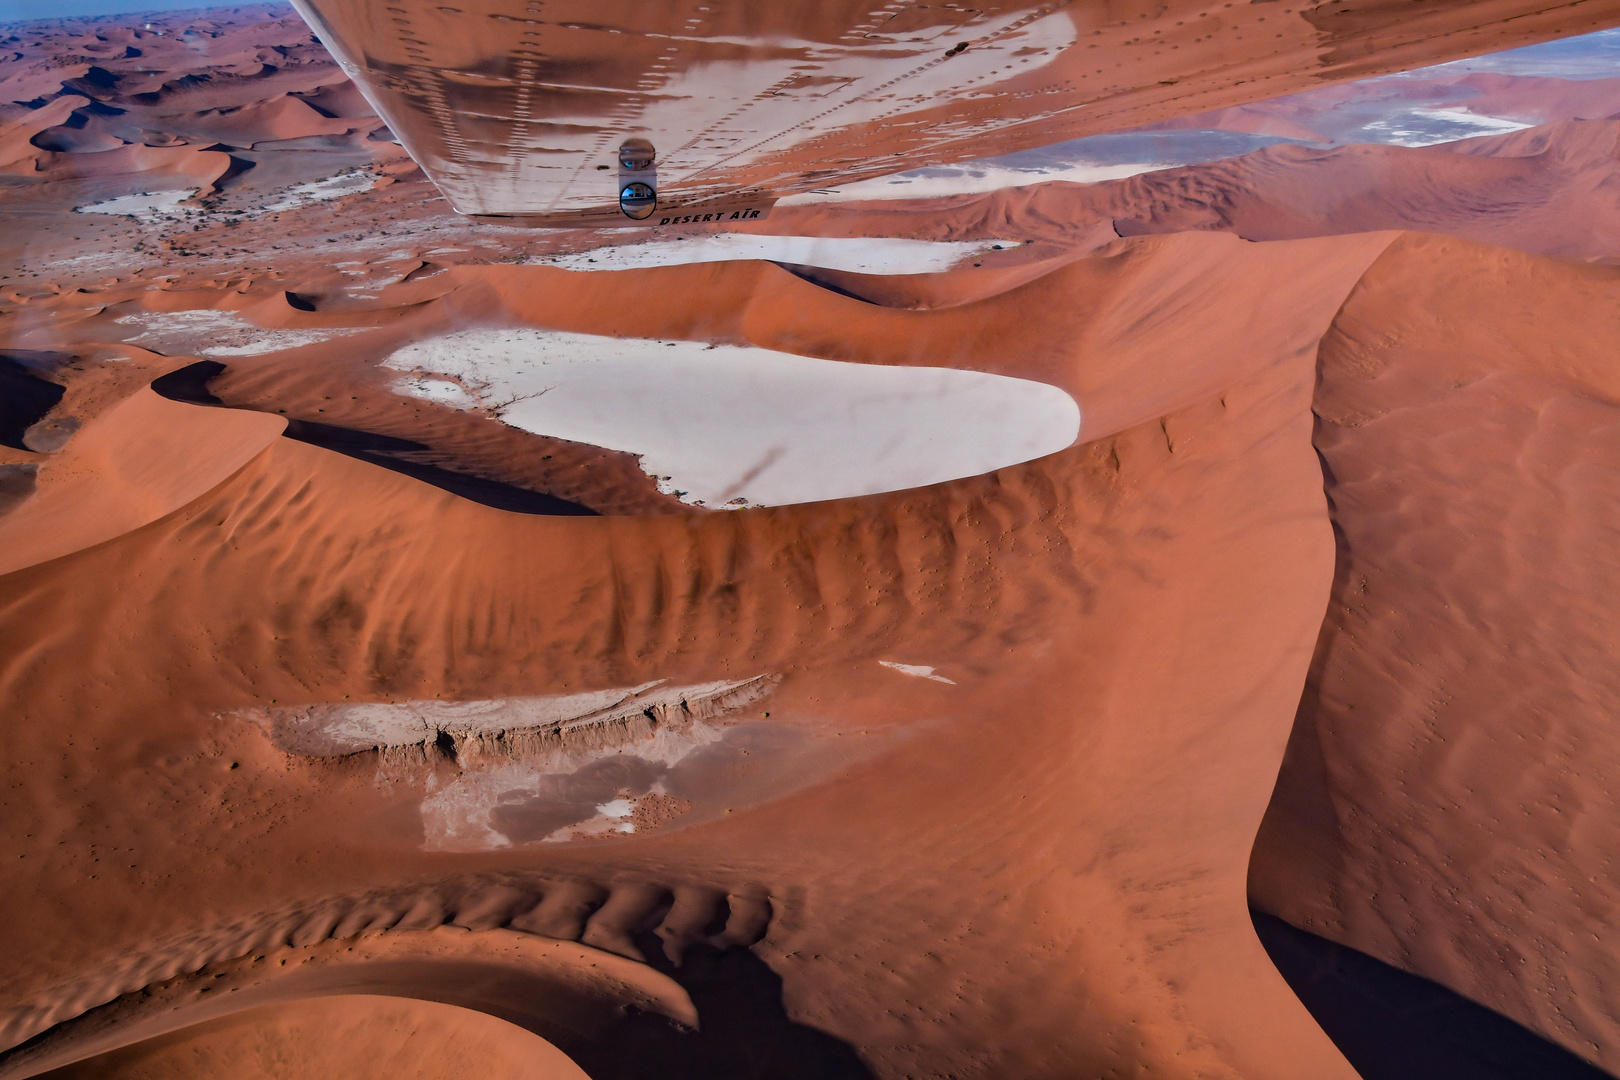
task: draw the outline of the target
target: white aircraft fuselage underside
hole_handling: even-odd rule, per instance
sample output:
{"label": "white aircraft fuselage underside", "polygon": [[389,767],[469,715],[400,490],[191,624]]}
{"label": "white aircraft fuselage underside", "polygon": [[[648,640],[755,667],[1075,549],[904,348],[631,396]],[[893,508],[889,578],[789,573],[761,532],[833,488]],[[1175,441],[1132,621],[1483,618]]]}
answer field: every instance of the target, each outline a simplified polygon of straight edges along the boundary
{"label": "white aircraft fuselage underside", "polygon": [[[293,0],[295,5],[458,212],[535,224],[635,223],[620,214],[619,196],[631,182],[655,188],[657,209],[643,224],[754,217],[779,196],[904,170],[989,156],[1296,91],[1315,85],[1429,64],[1620,23],[1620,0],[1373,0],[1193,2],[1186,0],[989,0],[943,3],[885,0]],[[617,150],[630,139],[646,139],[657,151],[652,166],[624,169]]]}

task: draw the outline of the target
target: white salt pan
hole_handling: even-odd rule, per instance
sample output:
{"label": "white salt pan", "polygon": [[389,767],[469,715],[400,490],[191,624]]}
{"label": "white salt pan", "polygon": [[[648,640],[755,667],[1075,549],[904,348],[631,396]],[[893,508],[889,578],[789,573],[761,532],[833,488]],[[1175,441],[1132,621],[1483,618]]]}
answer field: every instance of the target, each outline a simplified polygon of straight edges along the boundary
{"label": "white salt pan", "polygon": [[368,328],[269,329],[258,327],[234,312],[210,309],[193,309],[171,312],[138,312],[116,318],[116,324],[138,328],[136,336],[124,338],[127,343],[169,354],[188,354],[206,356],[250,356],[291,349],[363,332]]}
{"label": "white salt pan", "polygon": [[371,190],[378,180],[378,176],[368,171],[355,171],[295,185],[285,190],[277,201],[258,208],[257,213],[280,212],[323,201]]}
{"label": "white salt pan", "polygon": [[734,260],[761,260],[870,274],[889,275],[945,272],[969,257],[992,248],[1018,247],[1015,241],[997,240],[939,242],[904,238],[779,236],[724,233],[681,240],[652,242],[603,248],[556,257],[553,264],[569,270],[614,270]]}
{"label": "white salt pan", "polygon": [[777,203],[784,207],[811,203],[930,198],[982,193],[1004,189],[1058,181],[1086,184],[1117,180],[1144,173],[1179,167],[1175,164],[1150,162],[1115,164],[1069,162],[1033,167],[1012,168],[983,162],[957,166],[937,166],[923,170],[873,178],[839,186],[790,195]]}
{"label": "white salt pan", "polygon": [[450,375],[502,420],[524,430],[637,454],[665,492],[711,508],[802,503],[905,489],[980,474],[1065,449],[1079,436],[1081,411],[1069,394],[1049,384],[974,371],[928,367],[888,367],[811,358],[754,347],[704,345],[700,342],[613,338],[533,329],[464,331],[403,347],[384,366],[414,374],[397,388],[408,395],[444,398],[423,388],[423,372]]}
{"label": "white salt pan", "polygon": [[135,194],[74,208],[77,212],[125,215],[147,222],[177,216],[176,205],[197,193],[198,189],[189,189]]}

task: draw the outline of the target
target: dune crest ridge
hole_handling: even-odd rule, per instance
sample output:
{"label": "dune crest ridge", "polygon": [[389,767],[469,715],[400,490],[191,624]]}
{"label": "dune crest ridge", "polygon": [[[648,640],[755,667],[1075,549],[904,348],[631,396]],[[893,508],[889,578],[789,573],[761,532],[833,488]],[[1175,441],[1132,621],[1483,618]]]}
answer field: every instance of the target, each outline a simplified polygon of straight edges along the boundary
{"label": "dune crest ridge", "polygon": [[1539,259],[1447,237],[1404,236],[1370,269],[1323,342],[1317,432],[1340,549],[1334,591],[1278,788],[1256,846],[1250,889],[1262,909],[1444,984],[1513,1018],[1607,1070],[1620,1069],[1610,983],[1617,958],[1607,933],[1616,899],[1602,867],[1617,821],[1601,793],[1616,766],[1607,724],[1613,619],[1603,601],[1615,569],[1608,541],[1618,523],[1612,479],[1620,385],[1601,343],[1615,334],[1616,270]]}

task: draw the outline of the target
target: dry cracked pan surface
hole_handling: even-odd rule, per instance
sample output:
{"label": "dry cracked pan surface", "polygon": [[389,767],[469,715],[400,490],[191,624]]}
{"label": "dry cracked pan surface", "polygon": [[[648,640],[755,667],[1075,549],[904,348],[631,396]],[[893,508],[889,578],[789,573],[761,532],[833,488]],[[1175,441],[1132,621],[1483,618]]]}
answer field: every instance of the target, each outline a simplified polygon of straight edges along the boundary
{"label": "dry cracked pan surface", "polygon": [[[1261,947],[1250,908],[1452,989],[1598,1070],[1620,1072],[1613,874],[1620,750],[1613,732],[1618,412],[1613,120],[1563,121],[1461,147],[1277,150],[1099,185],[1054,184],[933,201],[785,208],[765,223],[780,233],[1026,241],[943,274],[868,276],[741,261],[586,274],[543,265],[545,254],[612,238],[512,233],[455,220],[291,23],[248,9],[214,22],[205,49],[103,25],[65,29],[4,78],[42,96],[122,46],[211,77],[126,86],[111,59],[80,97],[145,94],[165,149],[56,114],[23,138],[4,190],[0,295],[0,867],[0,1076],[589,1076],[1341,1078],[1358,1073]],[[860,498],[715,512],[670,497],[629,453],[520,431],[491,408],[410,394],[384,361],[406,343],[486,327],[747,346],[854,364],[968,369],[1057,386],[1082,409],[1075,445],[981,475]],[[73,211],[133,192],[108,140],[157,150],[149,176],[215,190],[150,221]],[[359,171],[380,182],[301,202],[287,192]]]}

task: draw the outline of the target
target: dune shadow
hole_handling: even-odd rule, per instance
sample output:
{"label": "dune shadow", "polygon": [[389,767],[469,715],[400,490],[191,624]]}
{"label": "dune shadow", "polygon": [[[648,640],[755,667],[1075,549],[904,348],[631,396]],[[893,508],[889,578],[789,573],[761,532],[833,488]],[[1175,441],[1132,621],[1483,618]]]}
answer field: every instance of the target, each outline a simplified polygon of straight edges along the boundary
{"label": "dune shadow", "polygon": [[42,420],[58,403],[65,393],[65,387],[34,374],[29,365],[10,355],[0,354],[0,445],[23,450],[35,449],[24,442],[24,436],[32,426]]}
{"label": "dune shadow", "polygon": [[289,420],[284,436],[326,449],[399,473],[486,506],[517,513],[552,516],[597,516],[597,511],[559,497],[397,456],[401,454],[431,452],[425,444],[389,436],[302,420]]}
{"label": "dune shadow", "polygon": [[31,463],[22,464],[0,464],[0,514],[4,514],[20,505],[35,493],[38,466]]}
{"label": "dune shadow", "polygon": [[1611,1075],[1510,1019],[1435,982],[1401,970],[1355,950],[1297,928],[1276,917],[1251,909],[1255,929],[1273,962],[1304,1005],[1364,1080],[1610,1080]]}
{"label": "dune shadow", "polygon": [[594,1080],[815,1080],[876,1080],[851,1045],[815,1028],[790,1020],[785,1010],[782,978],[747,947],[689,946],[678,967],[666,960],[661,939],[649,933],[636,942],[652,966],[681,985],[695,1003],[701,1028],[693,1031],[658,1015],[632,1011],[587,1047],[571,1049],[571,1055]]}
{"label": "dune shadow", "polygon": [[[835,279],[834,274],[815,266],[777,262],[777,266],[800,279],[839,295],[875,306],[883,306],[882,301],[857,291],[852,287],[852,282],[847,280],[841,283]],[[855,281],[861,281],[866,275],[847,275]]]}
{"label": "dune shadow", "polygon": [[[542,516],[597,516],[597,511],[560,497],[449,469],[407,456],[431,454],[432,448],[418,441],[289,417],[284,436],[411,477],[471,501],[505,511]],[[216,361],[200,361],[155,379],[150,386],[163,397],[190,404],[227,408],[208,388],[208,383],[225,371],[225,365]]]}

